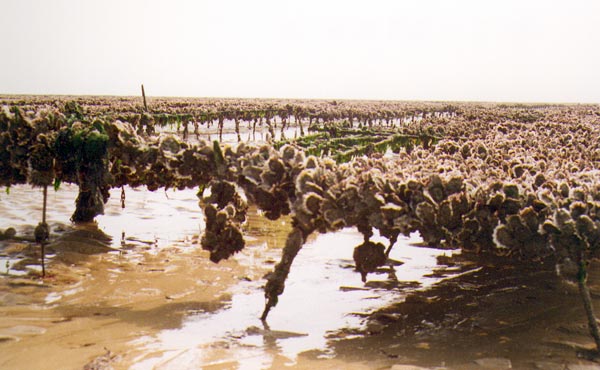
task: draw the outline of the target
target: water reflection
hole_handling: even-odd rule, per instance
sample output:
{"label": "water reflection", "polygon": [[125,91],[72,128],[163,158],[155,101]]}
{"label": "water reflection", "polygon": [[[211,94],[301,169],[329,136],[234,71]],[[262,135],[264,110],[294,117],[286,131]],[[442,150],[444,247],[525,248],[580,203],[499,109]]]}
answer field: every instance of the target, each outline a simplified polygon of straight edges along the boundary
{"label": "water reflection", "polygon": [[125,186],[126,207],[122,209],[120,199],[121,189],[111,189],[111,197],[105,207],[105,214],[96,218],[98,228],[115,239],[113,246],[118,247],[131,245],[151,247],[145,250],[154,251],[174,244],[186,246],[191,246],[194,234],[197,238],[203,224],[202,209],[198,206],[197,189],[191,189],[180,191],[173,189],[167,190],[161,189],[151,192],[142,187],[134,189]]}
{"label": "water reflection", "polygon": [[[288,139],[292,139],[300,137],[302,131],[299,126],[294,123],[288,125],[281,131],[281,121],[274,122],[273,132],[274,136],[270,132],[265,122],[261,125],[257,125],[255,130],[247,125],[240,124],[240,137],[235,131],[235,122],[232,120],[225,120],[222,135],[219,135],[218,125],[214,124],[209,127],[203,127],[199,134],[193,133],[193,128],[191,123],[188,128],[188,133],[185,139],[190,143],[196,143],[200,139],[208,141],[218,140],[223,143],[237,143],[241,141],[248,143],[260,144],[265,143],[271,140],[278,141]],[[175,125],[158,128],[157,132],[163,134],[172,134],[183,138],[183,128],[180,126],[179,131]],[[306,132],[306,126],[303,131]]]}
{"label": "water reflection", "polygon": [[[400,241],[392,253],[391,258],[406,262],[395,269],[399,280],[420,281],[412,287],[392,290],[375,288],[363,290],[360,275],[352,270],[352,248],[363,241],[362,235],[354,230],[347,229],[337,233],[320,235],[306,244],[296,259],[286,284],[286,291],[280,298],[278,306],[270,314],[267,326],[258,319],[264,304],[263,281],[241,282],[232,289],[232,300],[227,307],[215,313],[190,315],[185,319],[181,328],[165,330],[152,337],[143,338],[144,352],[135,362],[134,369],[183,369],[192,357],[196,365],[208,366],[230,361],[237,363],[238,369],[270,367],[277,356],[283,356],[293,363],[299,354],[305,351],[316,349],[328,354],[328,338],[334,338],[339,330],[347,331],[364,327],[364,314],[401,299],[410,291],[434,283],[437,279],[428,276],[436,264],[435,257],[439,254],[439,250],[410,246],[411,243],[420,241],[417,236]],[[370,275],[371,281],[386,280],[387,274]],[[263,258],[278,254],[271,250]],[[238,261],[245,260],[243,254]]]}

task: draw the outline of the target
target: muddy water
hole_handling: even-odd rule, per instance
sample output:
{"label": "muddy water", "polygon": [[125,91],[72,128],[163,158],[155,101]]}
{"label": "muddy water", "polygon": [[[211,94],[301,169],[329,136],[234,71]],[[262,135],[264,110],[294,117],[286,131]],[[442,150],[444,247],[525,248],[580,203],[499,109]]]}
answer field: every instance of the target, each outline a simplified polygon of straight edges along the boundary
{"label": "muddy water", "polygon": [[[252,210],[245,231],[247,247],[234,257],[215,266],[199,246],[198,239],[204,223],[194,191],[149,191],[125,188],[125,209],[120,202],[121,189],[113,189],[105,214],[92,224],[74,226],[69,222],[77,192],[76,187],[65,185],[57,192],[49,191],[48,219],[52,232],[52,242],[48,246],[47,278],[39,279],[39,247],[26,240],[0,241],[0,365],[0,369],[182,369],[257,369],[270,368],[387,369],[396,364],[457,368],[502,368],[509,364],[516,368],[562,368],[566,364],[594,364],[581,357],[592,343],[587,334],[583,312],[574,289],[557,280],[551,266],[522,266],[507,268],[500,261],[488,260],[475,264],[460,256],[443,260],[449,266],[437,264],[436,257],[444,252],[418,246],[418,236],[401,240],[392,252],[392,260],[404,262],[370,275],[365,285],[353,269],[352,248],[362,242],[362,236],[353,230],[311,237],[296,259],[277,308],[273,309],[266,324],[258,320],[263,308],[262,276],[275,266],[289,228],[289,220],[268,221]],[[15,227],[19,236],[28,236],[41,217],[41,190],[19,185],[0,195],[0,228]],[[599,277],[593,276],[592,291],[600,291],[596,285]]]}

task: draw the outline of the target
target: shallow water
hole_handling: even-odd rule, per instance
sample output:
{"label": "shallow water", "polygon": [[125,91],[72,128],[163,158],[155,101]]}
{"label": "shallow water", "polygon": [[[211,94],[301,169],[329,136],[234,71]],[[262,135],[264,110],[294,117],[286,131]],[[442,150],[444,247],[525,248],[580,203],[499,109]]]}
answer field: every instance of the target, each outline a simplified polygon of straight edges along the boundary
{"label": "shallow water", "polygon": [[[337,331],[364,327],[366,313],[400,299],[409,289],[364,288],[359,274],[353,271],[352,251],[362,240],[362,235],[353,230],[311,237],[296,259],[279,305],[271,312],[266,329],[258,318],[264,307],[263,276],[277,262],[289,228],[289,220],[268,221],[252,210],[246,228],[247,248],[241,253],[221,265],[212,264],[199,246],[198,236],[203,227],[203,218],[195,190],[150,192],[143,189],[125,188],[125,208],[120,204],[121,189],[113,189],[104,215],[97,217],[96,224],[72,227],[69,222],[77,192],[76,186],[64,185],[57,192],[49,191],[47,218],[56,240],[47,247],[61,257],[49,258],[50,282],[30,305],[19,306],[3,305],[9,316],[25,316],[24,321],[36,321],[37,310],[59,316],[52,321],[73,320],[72,316],[120,315],[111,311],[118,307],[128,307],[129,315],[135,315],[136,308],[149,306],[138,314],[143,316],[167,303],[182,301],[194,302],[191,297],[201,298],[194,303],[211,301],[207,307],[186,309],[179,313],[176,324],[161,323],[161,317],[156,317],[155,327],[121,339],[127,352],[120,355],[120,367],[137,369],[158,368],[179,369],[193,358],[193,363],[202,365],[236,363],[243,368],[259,368],[271,366],[277,356],[286,358],[289,364],[294,364],[299,353],[309,350],[327,351],[329,335]],[[41,217],[41,190],[17,185],[1,197],[0,225],[16,227],[18,235],[28,234]],[[440,251],[408,246],[419,238],[400,240],[401,246],[395,248],[392,258],[406,262],[395,269],[399,280],[420,281],[422,287],[435,282],[436,278],[423,278],[435,267],[435,257]],[[0,345],[25,346],[30,333],[20,337],[14,333],[13,318],[0,319],[0,335],[13,338]],[[74,243],[94,245],[104,234],[113,239],[104,243],[114,249],[100,253],[70,254]],[[5,254],[0,264],[29,258],[36,246],[31,243],[23,253],[10,252],[10,243],[3,242]],[[31,266],[21,270],[11,269],[4,278],[6,284],[24,274]],[[209,297],[197,295],[209,285],[214,291]],[[8,364],[19,366],[19,358],[9,355]],[[374,274],[374,280],[387,281],[387,274]],[[54,325],[44,326],[44,336],[54,331]],[[118,327],[112,335],[121,335],[123,329]],[[89,336],[94,334],[93,324]]]}
{"label": "shallow water", "polygon": [[[286,285],[286,291],[268,319],[268,328],[264,327],[259,319],[264,303],[261,281],[242,282],[234,288],[232,298],[225,308],[214,313],[191,315],[185,319],[182,327],[164,331],[153,337],[141,339],[150,354],[161,352],[161,356],[147,359],[148,353],[137,359],[133,369],[159,368],[164,369],[181,369],[189,362],[205,365],[218,364],[225,360],[237,360],[241,369],[253,369],[272,366],[275,356],[280,355],[289,359],[288,364],[294,364],[298,353],[314,349],[323,350],[326,357],[328,335],[342,329],[362,328],[365,316],[359,314],[368,312],[400,299],[407,291],[392,291],[385,289],[362,289],[360,276],[351,269],[352,260],[344,257],[351,255],[352,247],[362,242],[362,235],[350,230],[345,230],[338,233],[319,236],[306,244],[295,261]],[[424,274],[430,273],[438,251],[406,247],[401,256],[398,252],[393,258],[402,258],[407,263],[397,268],[396,275],[401,278],[426,282],[436,279],[422,279]],[[357,287],[340,289],[344,283]],[[265,250],[263,255],[276,255]],[[243,256],[239,261],[245,263]],[[219,345],[213,348],[216,341]]]}
{"label": "shallow water", "polygon": [[271,136],[268,127],[265,123],[256,125],[255,130],[246,123],[240,123],[240,133],[238,141],[238,135],[235,131],[235,122],[232,120],[225,120],[222,133],[223,134],[219,135],[218,125],[213,123],[209,126],[200,126],[198,134],[194,133],[193,124],[188,124],[188,133],[187,137],[183,138],[183,127],[178,128],[175,124],[157,128],[157,132],[163,134],[173,134],[191,143],[198,141],[200,139],[208,141],[218,140],[222,143],[234,143],[243,142],[256,144],[260,144],[272,141],[277,141],[297,138],[301,136],[302,132],[307,133],[308,131],[306,122],[303,125],[303,129],[292,120],[282,131],[281,126],[281,120],[274,121],[273,132],[274,136]]}
{"label": "shallow water", "polygon": [[[143,189],[125,188],[125,209],[120,202],[121,189],[113,189],[104,213],[95,223],[75,226],[69,222],[78,188],[64,184],[58,192],[49,191],[48,216],[53,241],[48,245],[48,278],[40,279],[38,245],[25,241],[0,241],[0,267],[7,267],[0,279],[0,369],[80,369],[84,367],[99,369],[253,369],[274,368],[385,369],[400,363],[435,367],[482,368],[473,361],[489,359],[493,365],[508,359],[516,368],[534,368],[591,362],[577,358],[577,350],[591,344],[576,294],[562,286],[550,270],[504,268],[491,260],[474,264],[459,259],[455,267],[438,266],[436,256],[453,253],[418,246],[419,236],[399,240],[390,258],[404,263],[369,275],[366,285],[353,269],[352,248],[362,242],[362,235],[350,228],[334,233],[311,236],[295,260],[283,294],[265,324],[258,319],[264,307],[263,277],[278,260],[290,226],[288,218],[270,222],[251,209],[245,229],[246,249],[218,265],[211,263],[197,241],[204,225],[195,190],[150,192]],[[0,228],[15,227],[19,236],[28,236],[41,218],[41,190],[17,185],[0,196]],[[593,276],[592,289],[597,290],[598,277]]]}

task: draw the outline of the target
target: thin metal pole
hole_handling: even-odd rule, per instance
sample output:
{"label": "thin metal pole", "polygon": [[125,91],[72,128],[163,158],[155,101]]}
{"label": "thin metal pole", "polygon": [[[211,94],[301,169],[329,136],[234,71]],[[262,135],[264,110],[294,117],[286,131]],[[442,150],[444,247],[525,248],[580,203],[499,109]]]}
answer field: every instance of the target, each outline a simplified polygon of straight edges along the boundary
{"label": "thin metal pole", "polygon": [[46,222],[46,218],[47,202],[47,187],[46,184],[43,188],[43,216],[42,221],[45,225]]}
{"label": "thin metal pole", "polygon": [[[43,210],[42,221],[43,227],[47,227],[46,221],[47,199],[47,187],[46,184],[43,188]],[[45,278],[45,245],[46,241],[45,239],[41,241],[41,257],[42,273],[42,277]]]}

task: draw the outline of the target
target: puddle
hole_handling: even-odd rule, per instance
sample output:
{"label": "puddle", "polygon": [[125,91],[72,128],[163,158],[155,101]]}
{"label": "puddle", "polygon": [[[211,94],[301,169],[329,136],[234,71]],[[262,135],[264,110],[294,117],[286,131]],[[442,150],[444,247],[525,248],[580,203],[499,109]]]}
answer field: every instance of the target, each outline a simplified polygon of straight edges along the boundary
{"label": "puddle", "polygon": [[44,302],[47,305],[57,302],[66,297],[71,296],[75,294],[83,292],[84,290],[83,284],[80,282],[78,282],[69,289],[64,290],[60,292],[52,292],[47,295]]}
{"label": "puddle", "polygon": [[22,269],[17,269],[14,267],[24,260],[24,257],[18,257],[14,258],[5,256],[0,256],[0,269],[4,275],[9,276],[24,276],[29,272]]}

